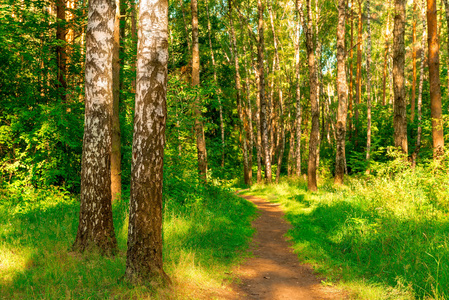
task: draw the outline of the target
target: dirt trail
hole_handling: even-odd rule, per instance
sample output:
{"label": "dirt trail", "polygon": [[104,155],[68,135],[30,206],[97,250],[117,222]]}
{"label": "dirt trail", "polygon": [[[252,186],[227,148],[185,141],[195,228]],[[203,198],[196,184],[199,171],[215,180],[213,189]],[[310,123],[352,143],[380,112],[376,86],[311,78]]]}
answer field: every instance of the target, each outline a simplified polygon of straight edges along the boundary
{"label": "dirt trail", "polygon": [[244,196],[244,198],[256,204],[260,211],[260,215],[253,223],[256,232],[251,249],[255,255],[243,264],[237,267],[234,272],[241,280],[240,284],[233,287],[233,295],[225,295],[226,299],[268,299],[272,300],[285,299],[291,300],[296,299],[306,300],[311,299],[346,299],[344,293],[331,287],[325,287],[320,284],[320,279],[316,277],[309,266],[301,265],[284,236],[291,226],[283,218],[283,213],[278,204],[270,203],[260,198],[252,196]]}

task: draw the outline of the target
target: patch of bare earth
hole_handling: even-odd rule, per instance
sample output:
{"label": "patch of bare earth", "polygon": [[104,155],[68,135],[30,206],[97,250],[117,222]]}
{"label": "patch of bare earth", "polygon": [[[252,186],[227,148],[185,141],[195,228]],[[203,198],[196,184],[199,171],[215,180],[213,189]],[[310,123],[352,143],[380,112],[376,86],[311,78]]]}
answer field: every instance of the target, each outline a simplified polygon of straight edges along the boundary
{"label": "patch of bare earth", "polygon": [[285,299],[299,299],[303,300],[312,299],[347,299],[346,293],[331,287],[320,285],[321,279],[317,277],[309,266],[300,264],[297,256],[290,247],[290,243],[286,240],[285,235],[291,226],[283,218],[284,214],[278,204],[269,203],[263,199],[252,196],[244,196],[244,198],[254,203],[260,211],[260,215],[253,223],[256,232],[251,249],[255,256],[234,269],[234,273],[240,279],[240,283],[234,285],[230,291],[217,297],[224,299],[268,299],[272,300]]}

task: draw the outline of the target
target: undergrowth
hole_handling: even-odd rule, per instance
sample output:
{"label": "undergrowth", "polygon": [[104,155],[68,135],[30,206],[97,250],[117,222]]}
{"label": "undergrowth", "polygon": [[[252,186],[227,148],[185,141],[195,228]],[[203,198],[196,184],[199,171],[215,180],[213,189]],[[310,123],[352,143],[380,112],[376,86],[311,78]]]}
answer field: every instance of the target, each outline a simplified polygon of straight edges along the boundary
{"label": "undergrowth", "polygon": [[219,294],[224,288],[222,283],[233,280],[230,268],[245,256],[245,250],[252,232],[250,223],[255,213],[255,207],[222,187],[188,183],[173,178],[167,181],[164,196],[164,267],[174,283],[170,289],[153,290],[145,286],[131,286],[122,280],[125,271],[128,209],[128,192],[123,193],[123,198],[113,204],[114,225],[118,243],[118,254],[109,258],[96,253],[77,254],[70,251],[77,230],[79,206],[77,197],[56,188],[50,188],[38,190],[25,187],[4,186],[0,193],[0,299],[103,299],[107,298],[128,299],[156,299],[160,298],[186,299],[209,298],[206,291],[215,290]]}
{"label": "undergrowth", "polygon": [[317,272],[325,277],[324,284],[335,284],[349,291],[354,299],[449,299],[449,184],[446,171],[430,166],[409,168],[406,163],[397,160],[373,166],[372,175],[346,178],[346,185],[341,187],[334,186],[331,178],[322,178],[318,193],[307,192],[307,183],[301,179],[285,179],[278,185],[256,185],[247,193],[263,196],[271,201],[281,203],[286,211],[286,218],[293,226],[289,233],[294,244],[294,248],[301,261],[312,264]]}

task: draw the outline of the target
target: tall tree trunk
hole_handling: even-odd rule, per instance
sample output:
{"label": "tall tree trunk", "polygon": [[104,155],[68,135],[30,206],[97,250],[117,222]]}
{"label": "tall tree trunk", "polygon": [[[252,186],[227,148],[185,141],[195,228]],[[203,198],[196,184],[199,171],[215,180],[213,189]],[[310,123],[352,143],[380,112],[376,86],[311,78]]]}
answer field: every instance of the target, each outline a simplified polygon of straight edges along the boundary
{"label": "tall tree trunk", "polygon": [[415,112],[415,107],[416,101],[415,97],[416,93],[416,83],[417,71],[416,62],[417,58],[416,41],[416,26],[417,22],[416,18],[417,9],[416,0],[413,0],[413,13],[412,34],[412,66],[413,70],[412,77],[412,88],[411,103],[410,122],[412,123],[414,122]]}
{"label": "tall tree trunk", "polygon": [[311,191],[317,191],[317,175],[316,171],[317,153],[317,148],[319,140],[319,108],[317,96],[317,81],[315,56],[313,38],[313,26],[312,13],[310,5],[310,0],[306,0],[307,26],[304,18],[302,15],[302,6],[299,9],[306,37],[306,47],[308,60],[309,76],[310,97],[311,109],[312,125],[310,133],[309,144],[308,174],[308,189]]}
{"label": "tall tree trunk", "polygon": [[[320,98],[322,89],[322,82],[321,61],[322,45],[318,35],[319,30],[318,25],[320,17],[320,8],[318,5],[318,1],[315,1],[315,9],[316,13],[315,22],[315,36],[316,44],[315,42],[316,54],[316,79],[317,97],[316,95],[318,111],[320,107],[324,108],[323,103]],[[316,166],[318,170],[319,169],[321,142],[323,134],[320,133],[319,122],[318,120],[318,138],[316,154]],[[323,121],[322,124],[322,128],[324,128],[324,109],[321,117]],[[316,175],[319,176],[319,174]]]}
{"label": "tall tree trunk", "polygon": [[112,67],[113,39],[115,8],[115,2],[106,0],[89,0],[88,20],[86,38],[87,44],[85,70],[85,123],[83,143],[79,222],[77,235],[73,247],[75,251],[83,251],[92,247],[99,247],[102,252],[109,253],[114,252],[117,246],[113,225],[111,197],[111,120],[112,112]]}
{"label": "tall tree trunk", "polygon": [[393,63],[394,96],[394,137],[395,147],[399,147],[406,156],[408,152],[407,135],[406,101],[405,92],[405,76],[404,78],[405,50],[404,40],[405,32],[405,22],[406,12],[405,8],[406,4],[406,0],[395,0],[394,23]]}
{"label": "tall tree trunk", "polygon": [[[201,112],[200,107],[201,106],[199,96],[198,94],[194,103],[195,129],[198,159],[198,167],[200,176],[206,183],[207,179],[207,154],[205,137],[203,124]],[[200,83],[200,73],[199,75],[200,67],[199,45],[198,34],[198,5],[197,0],[191,0],[192,22],[192,86],[198,86]]]}
{"label": "tall tree trunk", "polygon": [[244,123],[245,123],[241,97],[241,81],[240,77],[239,56],[237,48],[236,36],[235,36],[232,12],[231,0],[228,0],[229,12],[230,29],[231,39],[231,49],[233,53],[234,60],[235,74],[235,82],[236,98],[238,113],[240,120],[240,130],[242,131],[241,135],[243,136],[243,148],[242,146],[243,154],[244,176],[244,181],[246,185],[251,185],[250,177],[249,173],[252,171],[249,168],[248,160],[247,141],[247,136],[244,127]]}
{"label": "tall tree trunk", "polygon": [[390,27],[389,29],[390,23],[390,10],[391,0],[388,0],[387,21],[385,33],[385,49],[384,56],[383,77],[382,86],[383,88],[382,103],[385,107],[386,105],[386,84],[388,73],[387,74],[388,64],[389,43],[390,35]]}
{"label": "tall tree trunk", "polygon": [[368,168],[365,172],[369,173],[370,154],[371,148],[371,66],[371,39],[370,16],[370,0],[366,0],[367,27],[367,42],[366,55],[367,83],[366,81],[367,87],[367,135],[366,156],[366,160],[368,164]]}
{"label": "tall tree trunk", "polygon": [[[133,52],[134,54],[137,49],[137,6],[135,1],[131,1],[131,32],[132,46]],[[131,88],[133,93],[135,93],[136,89],[136,77],[135,73],[136,71],[136,58],[133,54],[133,57],[131,65],[131,72],[134,76],[131,83]]]}
{"label": "tall tree trunk", "polygon": [[272,179],[271,162],[270,154],[268,125],[269,119],[269,112],[267,100],[265,96],[264,64],[264,23],[263,16],[264,8],[262,2],[262,0],[258,0],[258,54],[259,84],[260,106],[260,114],[262,146],[262,157],[264,161],[265,169],[265,178],[268,183],[271,183]]}
{"label": "tall tree trunk", "polygon": [[[445,14],[447,26],[447,28],[448,36],[447,34],[448,39],[446,43],[447,49],[447,66],[449,66],[449,5],[448,0],[443,0],[443,1],[445,8]],[[449,95],[449,74],[447,74],[448,86],[447,92]]]}
{"label": "tall tree trunk", "polygon": [[122,61],[121,60],[122,49],[121,40],[123,37],[124,20],[122,20],[121,15],[122,5],[120,2],[124,0],[116,0],[116,12],[114,24],[114,42],[112,66],[113,86],[113,101],[112,122],[111,171],[111,187],[112,201],[114,201],[120,197],[121,193],[121,135],[119,115],[120,91],[122,87],[121,68]]}
{"label": "tall tree trunk", "polygon": [[246,62],[247,54],[246,47],[243,42],[243,49],[245,60],[245,73],[246,93],[247,107],[246,112],[247,118],[246,116],[245,131],[247,132],[248,152],[248,157],[250,181],[252,182],[252,176],[253,154],[253,146],[254,142],[253,131],[253,125],[252,106],[250,92],[250,77],[249,73],[250,65]]}
{"label": "tall tree trunk", "polygon": [[56,37],[59,42],[56,48],[57,59],[58,73],[58,95],[64,103],[66,100],[66,90],[67,86],[66,81],[66,64],[67,58],[66,54],[67,50],[66,43],[66,21],[65,17],[66,13],[66,5],[65,0],[56,0],[57,26],[56,33]]}
{"label": "tall tree trunk", "polygon": [[262,162],[261,164],[263,158],[262,147],[261,121],[260,110],[261,102],[259,89],[260,85],[260,81],[259,70],[256,66],[254,62],[253,52],[252,50],[252,46],[251,44],[250,51],[251,63],[254,71],[257,89],[256,96],[256,113],[255,111],[257,135],[256,138],[257,162],[258,167],[257,170],[257,182],[260,183],[262,182]]}
{"label": "tall tree trunk", "polygon": [[[221,145],[222,155],[221,166],[224,167],[225,157],[225,135],[224,128],[223,111],[221,99],[221,88],[219,88],[217,94],[219,110],[220,125],[221,139],[222,143]],[[211,31],[212,32],[211,28],[209,12],[209,4],[207,0],[206,1],[207,24],[208,32],[209,44],[210,50],[213,69],[213,73],[214,83],[218,86],[217,74],[216,69],[216,65],[214,53],[212,45]]]}
{"label": "tall tree trunk", "polygon": [[163,269],[162,250],[162,200],[163,164],[165,137],[167,77],[168,55],[168,0],[140,0],[137,63],[137,79],[132,158],[130,211],[129,216],[128,244],[126,268],[126,278],[132,282],[151,281],[155,279],[170,283],[170,280]]}
{"label": "tall tree trunk", "polygon": [[[296,25],[295,53],[295,66],[296,88],[296,127],[296,176],[301,177],[301,136],[302,132],[301,129],[302,117],[301,110],[301,106],[300,99],[301,101],[300,84],[300,54],[299,50],[300,36],[300,19],[299,15],[298,10],[300,6],[300,0],[295,0],[296,10],[296,18],[297,16]],[[292,147],[291,143],[289,147]]]}
{"label": "tall tree trunk", "polygon": [[430,96],[431,109],[432,127],[433,153],[434,160],[439,160],[444,153],[444,143],[443,126],[442,109],[441,96],[439,72],[439,45],[437,23],[437,19],[436,0],[427,0],[427,13],[428,35],[428,53]]}
{"label": "tall tree trunk", "polygon": [[426,8],[425,1],[427,0],[422,0],[422,5],[421,18],[423,26],[423,30],[421,42],[421,54],[420,71],[420,75],[418,91],[418,101],[417,105],[418,115],[418,122],[417,135],[416,146],[414,152],[412,156],[412,167],[415,167],[417,159],[420,149],[421,145],[422,127],[422,96],[424,76],[425,53],[426,35]]}
{"label": "tall tree trunk", "polygon": [[345,62],[346,58],[345,39],[345,26],[346,4],[346,0],[338,0],[338,14],[337,37],[337,86],[338,100],[337,123],[337,135],[336,133],[337,141],[336,161],[335,170],[335,178],[334,180],[336,184],[343,184],[345,168],[345,153],[347,109],[347,97],[348,91],[346,79],[346,69]]}
{"label": "tall tree trunk", "polygon": [[353,41],[353,26],[353,16],[354,12],[353,5],[353,0],[350,0],[350,46],[349,67],[349,118],[348,123],[349,137],[350,141],[352,139],[353,129],[353,75],[353,46],[354,48]]}
{"label": "tall tree trunk", "polygon": [[363,27],[362,18],[362,0],[357,0],[358,6],[358,25],[357,48],[357,53],[356,76],[356,98],[354,108],[354,116],[355,122],[354,126],[355,128],[354,132],[355,140],[355,145],[359,144],[358,143],[359,121],[359,104],[361,104],[362,92],[362,84],[361,80],[362,74],[361,75],[362,67],[361,68],[362,60],[362,31]]}

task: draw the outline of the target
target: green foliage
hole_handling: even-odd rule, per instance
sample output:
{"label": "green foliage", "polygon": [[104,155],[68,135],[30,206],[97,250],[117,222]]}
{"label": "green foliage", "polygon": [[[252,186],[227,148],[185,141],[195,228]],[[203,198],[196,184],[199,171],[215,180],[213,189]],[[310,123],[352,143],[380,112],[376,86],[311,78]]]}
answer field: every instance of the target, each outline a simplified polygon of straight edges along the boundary
{"label": "green foliage", "polygon": [[320,192],[313,194],[306,192],[306,183],[302,181],[284,181],[280,186],[255,186],[251,192],[260,195],[266,195],[269,200],[282,203],[286,210],[286,217],[293,226],[289,233],[294,242],[294,247],[301,261],[309,262],[326,277],[326,283],[338,284],[364,299],[447,299],[449,295],[449,241],[447,235],[449,228],[449,187],[447,181],[447,169],[435,168],[431,166],[421,166],[411,169],[404,162],[403,157],[399,157],[388,163],[377,164],[374,168],[375,176],[349,177],[347,187],[334,187],[331,182],[323,182]]}

